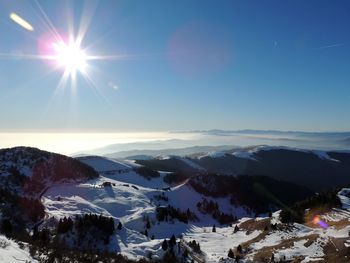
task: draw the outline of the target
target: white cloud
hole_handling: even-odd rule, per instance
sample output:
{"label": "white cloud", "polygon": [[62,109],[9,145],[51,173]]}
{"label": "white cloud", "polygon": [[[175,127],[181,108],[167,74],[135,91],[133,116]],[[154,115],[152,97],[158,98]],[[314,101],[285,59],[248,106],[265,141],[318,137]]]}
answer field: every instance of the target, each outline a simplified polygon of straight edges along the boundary
{"label": "white cloud", "polygon": [[345,45],[345,43],[338,43],[336,44],[328,45],[319,47],[318,49],[326,49],[331,48],[340,47]]}

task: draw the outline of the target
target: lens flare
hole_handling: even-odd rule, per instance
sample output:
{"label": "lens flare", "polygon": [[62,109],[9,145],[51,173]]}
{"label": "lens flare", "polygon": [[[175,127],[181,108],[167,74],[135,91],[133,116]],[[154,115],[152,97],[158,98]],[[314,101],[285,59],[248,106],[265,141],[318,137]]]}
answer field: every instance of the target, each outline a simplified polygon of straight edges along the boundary
{"label": "lens flare", "polygon": [[323,228],[328,228],[328,224],[326,222],[322,221],[318,215],[314,216],[314,217],[312,221],[314,225],[318,225],[322,227]]}
{"label": "lens flare", "polygon": [[13,21],[25,29],[29,31],[34,31],[34,29],[32,25],[28,22],[15,13],[11,13],[10,16],[11,20]]}
{"label": "lens flare", "polygon": [[[33,3],[33,9],[36,15],[35,19],[30,23],[14,12],[9,13],[8,19],[12,21],[28,31],[34,31],[34,25],[37,31],[30,36],[36,41],[38,52],[14,54],[15,53],[0,53],[0,60],[5,59],[18,59],[39,60],[48,64],[50,69],[43,75],[45,76],[55,71],[62,71],[61,76],[56,86],[51,98],[48,102],[47,109],[44,113],[45,115],[53,102],[59,95],[63,95],[67,87],[71,92],[71,102],[74,103],[78,84],[82,84],[83,81],[84,86],[91,88],[95,95],[101,97],[107,104],[112,105],[101,91],[99,87],[103,87],[107,83],[103,79],[103,75],[96,66],[93,61],[115,61],[135,59],[153,56],[153,54],[140,55],[130,54],[104,54],[98,55],[94,53],[91,48],[105,37],[97,36],[95,41],[91,43],[87,43],[84,41],[93,17],[98,5],[98,1],[87,1],[84,3],[80,18],[79,25],[75,25],[74,21],[79,20],[69,10],[73,9],[68,5],[66,16],[68,21],[67,26],[64,30],[57,28],[49,16],[39,2],[35,0]],[[110,85],[115,91],[119,87],[113,83]],[[99,83],[103,81],[103,86]],[[98,77],[94,76],[99,73]]]}

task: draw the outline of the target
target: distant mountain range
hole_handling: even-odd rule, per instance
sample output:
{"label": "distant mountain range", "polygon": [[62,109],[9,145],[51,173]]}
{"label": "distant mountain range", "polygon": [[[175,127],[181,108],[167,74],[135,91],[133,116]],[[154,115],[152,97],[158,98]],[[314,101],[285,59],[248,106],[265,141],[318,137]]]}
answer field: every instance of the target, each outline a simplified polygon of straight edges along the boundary
{"label": "distant mountain range", "polygon": [[[155,150],[137,150],[123,151],[104,155],[107,157],[113,158],[117,158],[141,159],[145,158],[147,159],[158,156],[172,155],[185,156],[194,154],[199,153],[203,153],[213,151],[223,151],[232,149],[235,146],[223,145],[221,146],[197,146],[181,148],[175,148]],[[235,147],[238,148],[240,147]]]}
{"label": "distant mountain range", "polygon": [[308,136],[312,137],[316,136],[323,137],[346,137],[350,136],[350,131],[340,132],[318,132],[296,131],[291,131],[269,130],[256,130],[252,129],[234,130],[233,130],[232,130],[210,129],[212,130],[199,130],[187,131],[183,131],[173,132],[176,133],[194,133],[205,134],[220,135],[241,134],[258,134],[263,135],[261,134],[268,135],[289,135]]}
{"label": "distant mountain range", "polygon": [[347,138],[341,141],[340,143],[350,147],[350,137],[348,138]]}
{"label": "distant mountain range", "polygon": [[231,148],[261,145],[283,146],[299,148],[330,150],[350,150],[350,132],[314,132],[263,130],[239,130],[235,131],[217,130],[201,130],[199,131],[187,131],[168,133],[171,139],[126,143],[113,144],[103,147],[95,149],[89,149],[73,154],[73,156],[90,155],[102,155],[117,158],[124,158],[130,156],[136,156],[149,155],[153,156],[171,154],[180,155],[184,156],[198,152],[202,152],[216,150],[223,150]]}
{"label": "distant mountain range", "polygon": [[350,152],[330,152],[306,150],[284,147],[259,146],[261,147],[252,147],[223,151],[194,154],[194,155],[185,157],[177,156],[163,156],[145,160],[136,160],[136,162],[156,170],[161,170],[189,174],[198,172],[203,170],[209,173],[233,175],[264,175],[272,177],[279,180],[287,181],[306,186],[315,191],[327,190],[344,185],[350,185]]}

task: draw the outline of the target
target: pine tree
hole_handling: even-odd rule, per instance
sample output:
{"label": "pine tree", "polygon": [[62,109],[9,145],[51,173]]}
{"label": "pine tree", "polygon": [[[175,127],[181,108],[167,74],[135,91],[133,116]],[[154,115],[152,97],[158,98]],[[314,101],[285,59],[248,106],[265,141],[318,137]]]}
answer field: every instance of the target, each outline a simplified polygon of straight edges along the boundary
{"label": "pine tree", "polygon": [[162,244],[162,248],[165,252],[168,248],[168,244],[166,240],[165,238]]}
{"label": "pine tree", "polygon": [[238,251],[241,255],[242,253],[242,246],[240,245],[238,245],[237,249],[237,253]]}
{"label": "pine tree", "polygon": [[186,248],[183,253],[183,258],[187,258],[188,256],[188,251]]}
{"label": "pine tree", "polygon": [[234,258],[234,253],[232,249],[229,249],[228,256],[230,258]]}
{"label": "pine tree", "polygon": [[176,238],[174,234],[173,234],[170,239],[170,244],[172,247],[176,245]]}
{"label": "pine tree", "polygon": [[216,228],[215,223],[212,228],[212,232],[216,232]]}
{"label": "pine tree", "polygon": [[32,237],[35,241],[38,237],[38,232],[39,234],[38,230],[38,226],[36,224],[33,229],[33,235]]}
{"label": "pine tree", "polygon": [[153,255],[152,251],[148,251],[146,255],[147,258],[151,261],[152,261]]}
{"label": "pine tree", "polygon": [[239,231],[239,227],[236,225],[235,224],[234,233],[235,233]]}
{"label": "pine tree", "polygon": [[119,222],[117,228],[119,230],[123,229],[122,228],[122,224],[123,223]]}
{"label": "pine tree", "polygon": [[113,218],[110,217],[108,220],[108,234],[112,234],[115,230],[115,226]]}

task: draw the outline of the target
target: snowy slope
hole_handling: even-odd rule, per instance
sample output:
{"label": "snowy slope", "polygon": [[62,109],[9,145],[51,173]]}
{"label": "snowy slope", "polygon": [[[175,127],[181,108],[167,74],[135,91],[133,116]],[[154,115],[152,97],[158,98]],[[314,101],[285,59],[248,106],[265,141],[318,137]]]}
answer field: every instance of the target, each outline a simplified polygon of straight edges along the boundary
{"label": "snowy slope", "polygon": [[[68,216],[73,217],[77,214],[90,213],[95,213],[114,218],[116,222],[122,222],[125,228],[115,236],[110,246],[111,251],[121,252],[133,258],[140,256],[145,256],[145,247],[157,251],[160,247],[160,243],[163,238],[169,238],[169,225],[159,225],[155,230],[149,229],[149,236],[154,235],[160,240],[156,241],[146,237],[140,232],[145,230],[145,223],[143,219],[145,215],[149,215],[152,221],[155,222],[155,217],[154,212],[157,205],[150,200],[159,190],[137,186],[124,182],[101,176],[101,177],[82,184],[67,185],[63,185],[50,188],[44,196],[42,200],[48,217],[60,218],[64,216]],[[177,234],[182,233],[187,226],[180,222],[177,226]],[[105,187],[101,186],[104,181],[110,182],[116,186]]]}
{"label": "snowy slope", "polygon": [[236,216],[240,218],[252,215],[241,206],[232,206],[230,203],[229,197],[221,198],[214,198],[202,195],[195,191],[192,187],[185,183],[181,185],[172,189],[172,191],[165,193],[169,198],[169,203],[175,207],[181,208],[179,209],[184,210],[189,209],[196,212],[196,214],[200,216],[202,222],[198,225],[203,225],[209,224],[211,225],[217,223],[217,221],[213,220],[211,216],[205,215],[198,211],[197,207],[197,203],[205,198],[209,201],[211,200],[218,203],[219,208],[222,212]]}
{"label": "snowy slope", "polygon": [[[118,171],[130,166],[126,163],[109,159],[94,158],[85,162],[100,171],[100,176],[83,183],[63,184],[49,188],[42,198],[46,211],[46,221],[53,217],[57,219],[67,215],[73,217],[77,214],[94,213],[114,218],[116,223],[122,222],[123,228],[114,234],[109,245],[109,251],[119,252],[131,258],[136,259],[145,256],[150,252],[157,258],[162,256],[161,242],[173,234],[182,237],[183,242],[194,240],[200,243],[203,252],[202,256],[208,263],[217,262],[223,258],[227,259],[228,250],[232,249],[236,252],[237,245],[242,245],[244,254],[244,262],[260,262],[261,257],[274,255],[276,260],[291,260],[299,257],[301,262],[307,262],[326,259],[328,254],[337,253],[336,249],[343,251],[350,242],[349,234],[350,228],[350,211],[346,210],[350,207],[349,189],[344,189],[338,194],[343,203],[343,209],[335,209],[328,211],[319,216],[330,226],[325,229],[308,221],[305,225],[300,224],[284,225],[278,219],[279,212],[274,213],[272,218],[264,217],[254,219],[243,207],[232,207],[229,198],[216,198],[206,197],[196,192],[185,182],[166,191],[161,190],[168,187],[163,181],[164,172],[159,178],[146,179],[131,169],[122,173]],[[221,225],[209,215],[201,213],[197,208],[197,203],[204,199],[216,201],[222,212],[230,213],[241,219],[232,226]],[[157,207],[170,205],[183,211],[189,209],[198,216],[199,221],[192,221],[188,224],[182,223],[175,219],[164,222],[157,222],[155,211]],[[146,237],[143,233],[146,228],[145,218],[149,218],[151,226]],[[277,230],[270,229],[270,224],[278,224]],[[158,199],[159,194],[165,196],[168,201]],[[103,186],[103,182],[110,182],[112,186]],[[212,225],[216,224],[216,232],[212,232]],[[239,225],[239,231],[234,231],[234,225]],[[149,238],[154,235],[154,239]]]}
{"label": "snowy slope", "polygon": [[103,172],[118,171],[127,171],[131,169],[131,166],[130,166],[125,163],[119,162],[115,160],[104,157],[96,156],[84,156],[86,157],[82,157],[76,158],[80,161],[92,167],[98,172],[103,173]]}
{"label": "snowy slope", "polygon": [[249,233],[242,231],[234,232],[232,227],[217,227],[216,232],[212,232],[212,227],[199,227],[193,226],[190,231],[186,232],[183,239],[190,240],[195,240],[199,242],[201,246],[202,250],[206,252],[206,256],[207,262],[218,262],[220,258],[224,258],[227,257],[228,250],[233,247],[237,246],[243,242],[248,241],[257,237],[261,232],[260,230],[256,230]]}
{"label": "snowy slope", "polygon": [[0,235],[0,262],[3,263],[25,262],[29,262],[34,263],[39,261],[34,260],[30,255],[27,248],[23,247],[23,249],[19,247],[19,245],[13,241],[9,239],[4,236]]}
{"label": "snowy slope", "polygon": [[126,183],[134,184],[146,187],[155,188],[162,188],[170,186],[164,182],[163,179],[167,172],[160,172],[160,177],[150,180],[140,175],[134,171],[134,168],[140,167],[140,165],[136,164],[129,160],[117,160],[104,157],[96,156],[88,156],[84,157],[79,157],[78,160],[88,165],[96,170],[101,176]]}
{"label": "snowy slope", "polygon": [[225,156],[226,154],[226,152],[222,151],[210,151],[212,152],[208,152],[202,155],[198,156],[198,159],[201,159],[207,157],[216,158],[220,158]]}
{"label": "snowy slope", "polygon": [[[196,192],[189,186],[185,183],[165,192],[158,189],[169,186],[162,182],[162,177],[148,180],[133,172],[128,172],[130,173],[101,175],[99,178],[90,180],[88,182],[77,184],[63,184],[52,187],[41,197],[46,210],[47,218],[53,217],[57,219],[67,216],[73,217],[78,214],[91,213],[100,214],[114,218],[116,222],[122,222],[124,227],[122,231],[117,233],[113,239],[110,246],[110,251],[121,252],[132,258],[136,258],[140,256],[145,256],[146,251],[151,251],[156,254],[161,254],[160,245],[164,238],[169,238],[173,233],[177,236],[185,233],[191,235],[197,231],[193,226],[194,223],[198,227],[207,227],[217,223],[210,215],[201,215],[196,206],[198,201],[202,201],[204,196]],[[162,205],[166,206],[169,204],[185,212],[188,208],[197,214],[201,221],[193,223],[185,224],[175,220],[173,221],[156,223],[155,210],[157,206]],[[240,217],[249,215],[242,207],[232,208],[228,198],[212,199],[218,202],[220,209],[227,213],[231,213]],[[144,216],[149,216],[153,226],[148,231],[148,237],[145,237],[141,232],[145,230]],[[156,196],[163,193],[169,200],[168,202],[156,199]],[[110,182],[112,186],[102,187],[103,182]],[[152,235],[156,236],[154,240],[149,239]],[[102,167],[98,162],[98,167]],[[144,250],[147,246],[148,250]]]}
{"label": "snowy slope", "polygon": [[244,151],[236,151],[232,153],[232,155],[239,158],[248,159],[256,161],[256,159],[254,157],[254,151],[248,150]]}
{"label": "snowy slope", "polygon": [[345,209],[350,209],[350,188],[345,188],[341,190],[338,194],[338,196],[342,203],[342,207]]}
{"label": "snowy slope", "polygon": [[[228,199],[222,198],[212,199],[219,204],[220,209],[226,213],[232,213],[242,218],[237,224],[241,229],[235,233],[232,226],[221,226],[210,216],[201,214],[196,207],[197,202],[202,200],[203,196],[195,191],[185,183],[165,192],[149,186],[127,183],[127,176],[133,176],[137,178],[138,174],[125,174],[115,179],[111,177],[101,176],[86,183],[56,186],[49,189],[43,197],[43,203],[46,209],[47,217],[53,217],[57,218],[85,213],[95,213],[113,217],[116,222],[122,222],[124,227],[121,231],[117,231],[112,240],[109,247],[111,251],[121,252],[131,258],[137,259],[151,252],[160,258],[163,252],[160,245],[164,238],[169,238],[173,233],[177,236],[182,235],[184,242],[195,240],[199,242],[207,262],[217,262],[222,258],[226,258],[229,248],[235,249],[239,244],[245,244],[245,262],[255,262],[264,253],[274,253],[276,260],[285,259],[289,260],[300,256],[304,262],[321,259],[326,255],[324,250],[327,245],[347,238],[350,230],[350,223],[340,228],[336,224],[350,219],[350,212],[340,209],[330,211],[322,215],[322,219],[327,221],[330,226],[326,229],[313,225],[305,225],[295,224],[291,226],[284,226],[278,220],[278,213],[274,214],[271,223],[281,224],[281,229],[264,231],[263,227],[257,227],[258,222],[269,224],[271,218],[261,218],[253,219],[247,218],[248,214],[242,207],[231,207]],[[184,211],[188,208],[195,212],[200,219],[199,222],[182,223],[176,220],[167,222],[157,222],[155,216],[155,208],[159,205],[167,205],[167,203]],[[141,233],[145,230],[145,216],[150,217],[151,227],[148,231],[148,237]],[[154,197],[163,192],[170,202],[160,201]],[[115,185],[103,187],[102,183],[108,181]],[[213,223],[217,225],[216,232],[211,232]],[[346,195],[348,190],[343,190],[339,195]],[[344,240],[344,246],[350,241]],[[153,234],[155,239],[150,239]]]}

